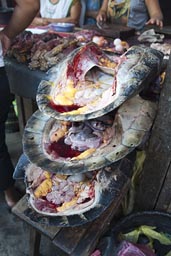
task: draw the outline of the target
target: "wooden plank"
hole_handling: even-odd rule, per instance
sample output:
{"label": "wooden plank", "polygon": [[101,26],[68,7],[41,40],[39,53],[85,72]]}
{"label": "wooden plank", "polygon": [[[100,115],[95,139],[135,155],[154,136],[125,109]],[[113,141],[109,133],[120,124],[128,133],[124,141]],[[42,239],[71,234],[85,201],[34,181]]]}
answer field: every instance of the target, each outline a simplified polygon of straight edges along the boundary
{"label": "wooden plank", "polygon": [[31,116],[38,108],[36,103],[37,102],[31,99],[29,99],[23,98],[24,113],[25,117],[25,121],[27,122],[27,121]]}
{"label": "wooden plank", "polygon": [[25,212],[28,208],[28,204],[27,195],[25,195],[25,196],[21,198],[19,202],[13,207],[12,212],[22,220],[29,224],[31,226],[38,230],[41,234],[45,235],[52,240],[60,230],[60,228],[55,226],[47,226],[43,224],[40,224],[31,220],[25,214]]}
{"label": "wooden plank", "polygon": [[168,207],[167,212],[171,213],[171,200],[170,203]]}
{"label": "wooden plank", "polygon": [[115,197],[113,201],[106,211],[102,214],[99,218],[87,225],[83,225],[79,227],[71,228],[65,228],[61,229],[59,233],[58,233],[53,241],[54,244],[68,255],[77,256],[79,255],[84,256],[89,256],[89,255],[94,249],[100,237],[106,230],[108,228],[111,221],[114,215],[117,211],[119,206],[121,203],[123,198],[126,194],[128,190],[130,183],[130,179],[122,173],[121,175],[123,180],[123,182],[120,187],[121,188],[117,188]]}
{"label": "wooden plank", "polygon": [[166,71],[166,77],[165,81],[160,97],[158,112],[156,119],[154,123],[151,136],[149,141],[149,145],[147,151],[147,156],[145,161],[143,170],[139,186],[136,193],[135,206],[135,210],[149,210],[154,209],[157,203],[161,189],[168,171],[169,166],[171,161],[171,138],[170,134],[171,120],[171,103],[170,105],[171,99],[171,58],[170,56]]}
{"label": "wooden plank", "polygon": [[26,122],[26,120],[24,112],[24,108],[23,99],[20,97],[16,95],[15,94],[16,101],[18,112],[18,117],[19,125],[20,133],[23,134],[24,129]]}
{"label": "wooden plank", "polygon": [[80,255],[84,256],[88,256],[90,252],[94,249],[99,239],[102,234],[109,226],[111,220],[118,209],[118,207],[122,201],[123,198],[127,192],[129,187],[130,181],[126,175],[121,174],[124,178],[122,183],[120,189],[117,189],[116,193],[116,197],[113,201],[110,207],[102,214],[100,218],[91,223],[86,224],[79,227],[69,228],[61,228],[52,226],[48,226],[40,224],[31,220],[25,214],[25,212],[28,208],[27,194],[13,207],[12,212],[22,220],[31,226],[31,230],[34,229],[34,233],[30,233],[34,235],[31,237],[30,244],[31,248],[30,249],[30,255],[37,255],[39,247],[40,238],[39,233],[45,235],[52,240],[54,244],[62,251],[70,255],[76,256]]}
{"label": "wooden plank", "polygon": [[171,198],[171,188],[170,190],[171,184],[171,164],[170,166],[167,173],[166,177],[162,186],[161,191],[159,195],[159,197],[157,201],[157,203],[155,207],[156,210],[162,211],[166,211],[170,212],[171,208],[170,210]]}
{"label": "wooden plank", "polygon": [[21,97],[16,95],[16,100],[18,112],[18,116],[20,132],[22,135],[27,121],[31,116],[37,109],[38,108],[35,100],[24,98]]}
{"label": "wooden plank", "polygon": [[[118,208],[122,202],[123,197],[125,196],[129,188],[132,171],[135,158],[135,154],[133,151],[128,157],[112,167],[115,175],[112,184],[107,193],[108,197],[104,200],[103,196],[96,208],[84,213],[84,216],[87,221],[87,224],[81,225],[82,216],[80,216],[80,226],[76,227],[74,225],[78,225],[78,217],[74,217],[76,218],[70,216],[66,217],[71,226],[62,228],[47,225],[47,221],[43,215],[39,220],[39,216],[35,215],[37,213],[31,210],[28,206],[27,195],[24,196],[16,205],[13,209],[12,212],[22,220],[29,224],[34,230],[34,236],[31,241],[31,249],[33,256],[38,249],[39,245],[39,240],[40,238],[39,233],[45,235],[50,238],[53,243],[62,253],[61,255],[65,254],[75,256],[81,255],[84,256],[88,256],[94,249],[101,235],[105,232],[109,225],[114,215],[118,210]],[[96,215],[101,207],[104,207],[105,211],[103,213],[99,212],[100,217],[95,220],[91,217],[96,216]],[[108,204],[106,204],[106,200],[110,199]],[[75,218],[77,219],[76,224],[75,223]]]}
{"label": "wooden plank", "polygon": [[129,188],[129,184],[127,183],[122,190],[120,194],[119,196],[118,194],[118,200],[114,201],[107,211],[102,214],[101,218],[96,220],[90,227],[86,232],[84,235],[84,240],[83,238],[79,244],[78,244],[76,248],[72,253],[71,255],[74,256],[80,255],[85,256],[89,256],[94,250],[100,238],[105,232],[109,227],[112,220],[112,219],[117,212],[120,205]]}
{"label": "wooden plank", "polygon": [[38,233],[36,229],[30,226],[30,243],[29,248],[30,248],[29,252],[29,256],[38,256],[39,254],[40,244],[41,238],[41,234],[39,232]]}

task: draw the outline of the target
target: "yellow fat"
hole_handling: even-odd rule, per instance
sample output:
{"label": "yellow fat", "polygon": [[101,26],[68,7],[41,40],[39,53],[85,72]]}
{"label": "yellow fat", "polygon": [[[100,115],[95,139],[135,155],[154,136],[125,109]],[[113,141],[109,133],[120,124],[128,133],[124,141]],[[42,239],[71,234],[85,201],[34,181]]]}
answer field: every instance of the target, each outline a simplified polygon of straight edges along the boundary
{"label": "yellow fat", "polygon": [[55,131],[50,137],[50,141],[52,142],[56,141],[57,142],[60,138],[64,137],[66,133],[68,130],[68,129],[67,125],[65,125]]}
{"label": "yellow fat", "polygon": [[74,89],[74,84],[72,80],[68,80],[66,86],[64,90],[61,94],[56,95],[55,100],[55,102],[61,105],[72,105],[74,102],[75,94],[77,90],[76,89],[75,87]]}
{"label": "yellow fat", "polygon": [[91,148],[89,149],[88,149],[82,153],[78,156],[77,157],[73,157],[72,160],[80,160],[88,157],[97,150],[95,148]]}
{"label": "yellow fat", "polygon": [[63,94],[60,94],[56,96],[55,99],[55,103],[61,105],[67,105],[65,106],[69,105],[73,105],[73,101],[67,97]]}
{"label": "yellow fat", "polygon": [[64,211],[68,209],[77,203],[77,197],[75,197],[69,202],[62,203],[64,204],[61,206],[56,208],[58,212],[60,212]]}
{"label": "yellow fat", "polygon": [[38,198],[48,195],[46,194],[51,191],[52,186],[52,182],[51,179],[47,179],[45,180],[38,186],[34,192],[35,197]]}
{"label": "yellow fat", "polygon": [[89,107],[86,106],[82,107],[78,108],[80,109],[75,110],[62,113],[62,115],[75,115],[82,114],[86,113],[86,112],[88,108]]}
{"label": "yellow fat", "polygon": [[56,174],[55,176],[60,179],[62,180],[66,180],[68,176],[63,174]]}
{"label": "yellow fat", "polygon": [[77,90],[76,91],[76,87],[75,89],[74,86],[73,82],[68,82],[67,86],[66,87],[64,92],[65,96],[73,98],[74,96],[75,98],[75,94]]}
{"label": "yellow fat", "polygon": [[44,171],[44,173],[43,173],[46,178],[46,179],[50,179],[51,175],[48,171]]}

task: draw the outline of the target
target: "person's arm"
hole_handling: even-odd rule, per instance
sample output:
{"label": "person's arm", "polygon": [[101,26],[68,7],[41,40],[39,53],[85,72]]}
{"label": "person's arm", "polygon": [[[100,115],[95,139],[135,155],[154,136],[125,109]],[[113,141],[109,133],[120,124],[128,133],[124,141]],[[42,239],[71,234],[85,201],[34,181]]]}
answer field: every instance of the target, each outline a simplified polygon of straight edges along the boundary
{"label": "person's arm", "polygon": [[96,19],[97,16],[99,12],[98,11],[94,11],[88,10],[90,11],[86,11],[86,16],[91,18]]}
{"label": "person's arm", "polygon": [[156,25],[160,27],[161,29],[163,26],[163,16],[158,0],[145,0],[146,5],[149,13],[150,18],[149,21],[145,24],[148,25]]}
{"label": "person's arm", "polygon": [[47,19],[40,17],[42,16],[38,16],[36,17],[35,17],[31,24],[31,26],[45,26],[49,24],[49,21],[48,23]]}
{"label": "person's arm", "polygon": [[[43,24],[46,25],[52,23],[64,22],[65,23],[73,23],[77,25],[79,22],[80,15],[81,11],[81,5],[79,1],[75,1],[77,2],[71,6],[70,13],[68,17],[55,19],[56,18],[42,18],[42,24],[40,24],[38,25],[43,25]],[[39,21],[40,23],[40,19],[39,17]]]}
{"label": "person's arm", "polygon": [[40,14],[40,10],[35,17],[30,25],[31,26],[43,26],[48,25],[48,23],[44,21]]}
{"label": "person's arm", "polygon": [[9,23],[8,24],[4,29],[3,32],[11,39],[24,30],[32,21],[38,12],[40,7],[39,0],[16,0],[16,5],[14,9],[14,11]]}
{"label": "person's arm", "polygon": [[97,22],[102,22],[102,21],[106,22],[107,16],[108,2],[108,0],[103,0],[103,2],[98,14],[96,18]]}
{"label": "person's arm", "polygon": [[5,27],[0,33],[0,39],[2,44],[3,50],[3,51],[5,54],[10,45],[12,39],[26,28],[31,22],[39,10],[40,6],[39,0],[16,0],[16,5],[13,12],[12,16],[9,22]]}

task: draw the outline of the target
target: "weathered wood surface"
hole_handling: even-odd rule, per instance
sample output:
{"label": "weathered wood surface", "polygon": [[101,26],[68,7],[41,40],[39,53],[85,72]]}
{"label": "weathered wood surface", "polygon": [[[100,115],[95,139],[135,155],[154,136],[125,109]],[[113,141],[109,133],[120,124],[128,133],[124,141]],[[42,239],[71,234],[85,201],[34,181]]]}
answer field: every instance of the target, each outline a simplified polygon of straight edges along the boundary
{"label": "weathered wood surface", "polygon": [[171,212],[171,165],[170,165],[166,176],[162,186],[161,191],[159,195],[159,197],[156,204],[155,209],[159,210],[163,210],[169,212]]}
{"label": "weathered wood surface", "polygon": [[35,228],[31,227],[30,228],[30,239],[29,248],[30,248],[29,252],[29,256],[38,256],[39,254],[39,250],[41,238],[41,234],[38,232],[37,232]]}
{"label": "weathered wood surface", "polygon": [[74,227],[69,227],[65,228],[54,226],[44,225],[38,222],[31,219],[32,216],[27,215],[30,210],[28,204],[27,195],[24,196],[16,205],[13,209],[12,212],[22,220],[29,224],[31,228],[31,233],[34,228],[34,236],[30,236],[30,256],[35,256],[37,255],[40,242],[40,234],[47,236],[53,243],[57,248],[68,255],[77,256],[79,255],[84,256],[89,256],[94,249],[98,241],[98,240],[107,229],[112,219],[117,212],[122,201],[124,196],[126,195],[130,185],[130,178],[132,174],[132,168],[128,165],[130,167],[125,167],[123,171],[116,175],[118,182],[118,186],[116,187],[114,196],[112,202],[105,212],[102,213],[99,218],[92,222],[88,222],[87,224]]}
{"label": "weathered wood surface", "polygon": [[23,132],[27,121],[31,116],[37,109],[38,108],[35,100],[24,98],[23,98],[19,96],[15,95],[17,105],[18,113],[19,126],[21,135],[23,135]]}
{"label": "weathered wood surface", "polygon": [[112,219],[116,213],[118,209],[118,208],[127,192],[129,188],[130,182],[128,178],[122,186],[122,189],[117,191],[116,193],[116,197],[113,201],[109,208],[97,219],[91,223],[89,224],[74,228],[64,228],[58,233],[53,241],[54,244],[58,246],[58,247],[69,255],[76,256],[80,255],[83,256],[89,256],[92,251],[93,251],[99,239],[109,226]]}
{"label": "weathered wood surface", "polygon": [[126,194],[128,190],[130,182],[130,179],[126,179],[123,185],[121,190],[117,192],[116,198],[112,203],[110,207],[96,220],[94,222],[90,223],[77,227],[61,228],[53,226],[48,226],[40,224],[31,220],[25,214],[26,209],[27,211],[28,205],[27,196],[25,195],[17,204],[13,209],[12,212],[22,220],[26,222],[30,225],[30,256],[35,256],[37,255],[40,243],[40,234],[45,235],[52,241],[55,246],[60,249],[68,255],[77,256],[79,255],[84,256],[89,256],[94,249],[100,237],[108,228],[113,217],[116,213],[120,204],[121,204],[123,198]]}
{"label": "weathered wood surface", "polygon": [[39,232],[48,237],[51,239],[53,239],[60,230],[60,228],[52,226],[48,226],[41,224],[40,226],[40,224],[33,221],[28,217],[26,216],[25,212],[27,211],[28,207],[28,198],[26,194],[25,196],[23,196],[17,204],[13,207],[12,212],[22,220],[24,221],[28,224],[33,227]]}
{"label": "weathered wood surface", "polygon": [[166,72],[166,76],[162,91],[160,97],[159,106],[157,116],[155,121],[153,127],[147,151],[147,156],[145,161],[143,170],[142,175],[140,181],[139,188],[137,189],[135,206],[135,210],[150,210],[155,209],[166,210],[169,206],[171,199],[171,192],[169,188],[170,184],[171,176],[171,170],[170,166],[171,162],[171,134],[170,130],[171,124],[171,56],[170,56],[167,67]]}

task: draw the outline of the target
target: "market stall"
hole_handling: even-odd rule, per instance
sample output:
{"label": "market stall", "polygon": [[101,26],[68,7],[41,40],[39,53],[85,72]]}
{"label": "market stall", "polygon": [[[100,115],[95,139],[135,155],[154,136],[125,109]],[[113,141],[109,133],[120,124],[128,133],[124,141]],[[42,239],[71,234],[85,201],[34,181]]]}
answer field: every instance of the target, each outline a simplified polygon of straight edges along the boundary
{"label": "market stall", "polygon": [[[37,89],[40,82],[43,79],[47,76],[47,71],[56,63],[67,56],[70,51],[80,46],[79,42],[83,43],[91,42],[96,35],[100,38],[99,43],[106,44],[105,46],[109,48],[113,47],[113,38],[122,36],[124,39],[134,34],[134,30],[119,26],[119,28],[111,29],[112,28],[99,30],[98,28],[89,30],[86,29],[82,31],[76,28],[74,33],[61,32],[57,33],[51,30],[39,28],[32,28],[27,30],[17,37],[13,44],[13,45],[5,59],[6,67],[7,72],[11,89],[11,92],[15,94],[17,102],[19,115],[19,123],[21,134],[28,119],[37,108],[35,101]],[[105,40],[106,32],[109,37],[109,43]],[[78,38],[78,43],[74,40]]]}
{"label": "market stall", "polygon": [[[93,163],[87,162],[81,159],[75,166],[68,163],[66,158],[61,163],[58,158],[59,169],[55,171],[69,176],[74,169],[79,172],[86,172],[87,168],[104,167],[108,167],[113,168],[111,162],[115,163],[113,170],[115,174],[113,178],[113,191],[107,187],[105,192],[101,199],[104,202],[99,201],[98,206],[76,215],[50,216],[41,213],[40,209],[36,210],[28,207],[27,198],[26,196],[14,207],[13,212],[20,218],[25,221],[30,225],[34,235],[32,238],[31,249],[32,255],[37,255],[39,248],[40,234],[47,235],[57,247],[69,255],[89,255],[94,249],[99,238],[107,228],[110,222],[119,209],[123,199],[128,191],[132,174],[132,170],[133,162],[128,159],[129,152],[135,153],[134,150],[140,143],[143,136],[137,136],[135,134],[128,140],[127,129],[123,129],[121,137],[125,139],[129,145],[123,151],[124,153],[120,159],[116,156],[122,151],[120,148],[117,154],[109,155],[107,150],[105,162],[99,157]],[[46,146],[42,151],[40,143],[45,136],[44,127],[47,120],[47,128],[52,127],[51,123],[44,116],[44,112],[49,111],[45,114],[50,114],[53,118],[59,117],[63,120],[68,121],[77,121],[78,116],[81,120],[88,119],[90,116],[94,118],[94,112],[79,114],[75,115],[69,113],[66,118],[60,113],[53,115],[54,109],[49,110],[50,103],[46,99],[52,99],[53,95],[49,87],[47,75],[46,71],[35,70],[31,70],[24,64],[16,64],[16,61],[7,57],[6,66],[9,77],[12,92],[16,93],[19,97],[25,97],[34,100],[38,90],[38,103],[43,114],[38,112],[28,122],[25,130],[24,141],[25,150],[32,162],[38,163],[42,167],[46,165],[46,169],[49,165],[51,173],[54,170],[55,161],[50,155],[50,159],[46,159],[48,151],[45,155]],[[110,105],[102,106],[103,111],[97,110],[96,114],[100,116],[118,107],[130,97],[131,98],[133,94],[131,90],[126,92],[122,93],[118,92],[119,97],[122,96],[115,106],[112,101],[112,94],[110,99]],[[147,63],[150,59],[150,71],[155,70],[157,74],[151,53],[149,49],[144,51],[149,53],[149,58],[143,58],[142,64]],[[136,122],[136,129],[134,128],[138,134],[140,128],[146,131],[151,127],[139,127],[143,124],[149,123],[142,118],[140,114],[140,120]],[[112,195],[112,199],[108,206],[104,209],[105,201],[105,196],[108,192],[114,191],[109,195]],[[134,48],[130,52],[134,52],[141,55],[143,50],[139,48]],[[170,85],[170,78],[167,78],[163,91],[168,90],[168,82]],[[164,180],[168,174],[168,168],[165,172],[159,171],[163,176]],[[156,200],[155,191],[151,195],[151,203]],[[136,85],[132,90],[134,91],[136,86],[136,94],[141,92]],[[37,120],[41,123],[41,128],[39,133]],[[151,118],[153,116],[148,109],[145,113],[148,113]],[[161,192],[161,181],[157,189]],[[153,78],[151,71],[147,77]],[[43,86],[39,86],[40,81],[44,81]],[[95,64],[99,65],[101,59],[95,58],[99,62]],[[19,86],[24,85],[28,87],[23,89]],[[67,165],[73,170],[68,172]],[[117,143],[112,145],[113,148],[117,147]],[[150,162],[152,162],[153,157],[150,155]],[[143,194],[137,199],[142,202],[141,198]],[[64,72],[62,79],[66,77]],[[153,210],[155,205],[151,204]],[[48,87],[48,91],[43,89]],[[49,137],[45,139],[49,142]],[[40,148],[34,152],[35,148]],[[49,130],[45,133],[50,134]],[[111,198],[108,194],[107,199]],[[75,52],[77,55],[77,46]],[[50,81],[53,81],[53,75]],[[42,94],[46,96],[43,99]],[[80,161],[82,168],[80,170]],[[96,232],[98,226],[99,232]],[[132,39],[134,43],[136,39]],[[87,47],[84,48],[82,54]],[[137,72],[133,73],[137,76]],[[99,213],[103,206],[103,210]],[[161,146],[166,146],[166,143]],[[108,185],[110,186],[109,178]],[[143,118],[146,116],[144,113]],[[144,80],[147,82],[150,80]]]}

